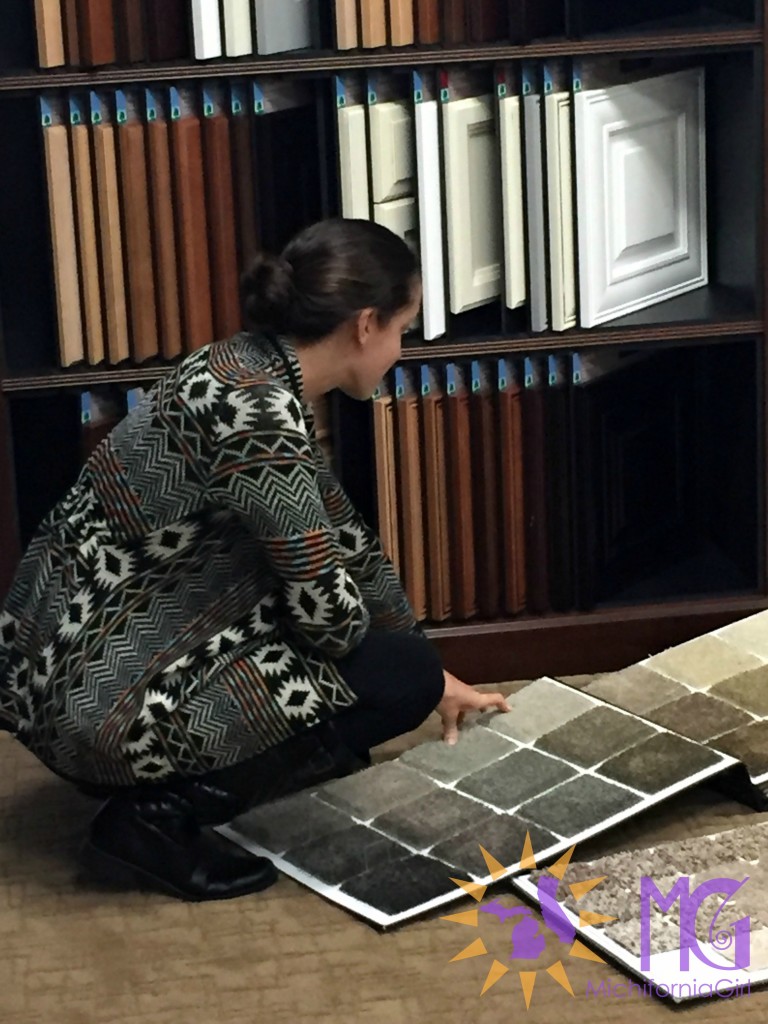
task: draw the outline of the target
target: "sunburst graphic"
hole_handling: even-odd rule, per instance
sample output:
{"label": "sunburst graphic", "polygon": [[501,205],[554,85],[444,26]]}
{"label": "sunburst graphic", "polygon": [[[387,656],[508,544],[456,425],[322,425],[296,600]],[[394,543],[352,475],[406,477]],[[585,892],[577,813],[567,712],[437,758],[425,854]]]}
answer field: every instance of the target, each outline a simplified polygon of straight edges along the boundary
{"label": "sunburst graphic", "polygon": [[[532,913],[530,908],[524,906],[509,908],[496,901],[484,907],[440,918],[467,927],[479,928],[481,910],[498,917],[502,923],[508,919],[519,918],[512,932],[513,951],[508,959],[538,960],[544,951],[546,930],[552,933],[563,943],[570,944],[568,957],[600,963],[606,962],[576,938],[574,925],[565,914],[556,898],[559,883],[563,882],[576,846],[573,846],[555,863],[547,868],[538,883],[538,894],[544,922],[543,931],[539,932],[540,923],[526,916]],[[495,957],[489,968],[480,995],[484,995],[512,969]],[[558,960],[544,969],[548,975],[573,997],[574,993],[563,960]],[[490,954],[482,938],[477,938],[451,959],[451,963]],[[518,972],[527,1009],[529,1009],[539,970]],[[493,882],[510,871],[481,845],[479,847]],[[452,878],[453,882],[479,903],[483,901],[488,885]],[[580,900],[604,881],[604,876],[568,885],[575,900]],[[527,833],[519,868],[528,871],[537,867],[529,832]],[[579,926],[603,924],[617,919],[613,917],[584,911],[579,916]]]}

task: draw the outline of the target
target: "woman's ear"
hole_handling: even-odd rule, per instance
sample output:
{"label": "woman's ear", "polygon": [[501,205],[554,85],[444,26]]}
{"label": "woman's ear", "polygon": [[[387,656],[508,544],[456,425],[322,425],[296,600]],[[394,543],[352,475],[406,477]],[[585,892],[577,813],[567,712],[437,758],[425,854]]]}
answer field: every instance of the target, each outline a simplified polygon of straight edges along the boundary
{"label": "woman's ear", "polygon": [[358,344],[363,345],[367,344],[370,340],[378,324],[378,318],[377,311],[372,308],[366,308],[359,312],[355,321],[355,340]]}

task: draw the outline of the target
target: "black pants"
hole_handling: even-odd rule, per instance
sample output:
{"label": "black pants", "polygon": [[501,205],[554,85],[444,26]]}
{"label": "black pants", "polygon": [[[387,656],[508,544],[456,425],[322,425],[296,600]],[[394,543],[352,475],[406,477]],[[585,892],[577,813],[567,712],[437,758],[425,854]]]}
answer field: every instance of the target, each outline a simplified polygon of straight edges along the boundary
{"label": "black pants", "polygon": [[[368,761],[370,748],[417,728],[439,704],[444,692],[443,670],[436,648],[425,637],[371,630],[356,649],[337,662],[341,675],[359,698],[355,705],[334,715],[331,720],[309,728],[275,748],[240,763],[195,777],[196,781],[208,784],[232,795],[246,804],[250,802],[252,787],[258,789],[256,782],[282,772],[306,757],[308,763],[314,755],[315,742],[328,743],[328,732],[333,732],[333,742],[338,742],[363,761]],[[81,790],[95,796],[105,797],[116,792],[101,787],[76,783]],[[185,780],[173,777],[156,784],[165,788],[186,790]],[[324,756],[317,760],[323,771],[327,770],[328,758]],[[307,764],[307,778],[311,778],[312,766]]]}

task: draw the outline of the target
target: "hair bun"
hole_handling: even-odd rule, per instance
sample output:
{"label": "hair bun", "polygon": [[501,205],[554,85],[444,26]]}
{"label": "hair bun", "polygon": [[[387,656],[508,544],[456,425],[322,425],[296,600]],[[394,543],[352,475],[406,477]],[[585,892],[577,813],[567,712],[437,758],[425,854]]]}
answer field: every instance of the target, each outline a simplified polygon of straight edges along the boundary
{"label": "hair bun", "polygon": [[291,309],[294,303],[295,291],[292,265],[283,257],[264,253],[257,256],[241,280],[241,291],[244,313],[250,326],[271,328],[280,333],[287,332]]}

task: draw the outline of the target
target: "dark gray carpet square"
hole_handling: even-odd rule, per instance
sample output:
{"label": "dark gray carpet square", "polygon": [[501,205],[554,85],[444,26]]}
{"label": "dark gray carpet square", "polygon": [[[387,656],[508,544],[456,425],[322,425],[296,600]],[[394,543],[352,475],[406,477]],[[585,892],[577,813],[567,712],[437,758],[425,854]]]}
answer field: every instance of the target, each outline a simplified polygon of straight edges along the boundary
{"label": "dark gray carpet square", "polygon": [[610,707],[597,707],[540,738],[535,745],[544,751],[584,767],[591,767],[647,737],[655,734],[656,730],[639,720]]}
{"label": "dark gray carpet square", "polygon": [[697,741],[702,742],[754,721],[748,713],[730,703],[715,698],[711,695],[697,692],[648,712],[647,717],[666,728]]}
{"label": "dark gray carpet square", "polygon": [[487,729],[474,728],[461,733],[457,745],[451,746],[441,740],[422,744],[404,753],[399,759],[400,763],[409,765],[442,782],[451,783],[498,760],[517,749],[517,744]]}
{"label": "dark gray carpet square", "polygon": [[409,853],[401,845],[363,825],[356,825],[349,829],[326,836],[288,851],[284,857],[287,861],[328,884],[335,885],[387,862],[401,859]]}
{"label": "dark gray carpet square", "polygon": [[389,761],[341,779],[335,780],[324,785],[317,791],[318,798],[347,812],[362,821],[369,821],[388,810],[438,790],[437,784],[422,773],[397,761]]}
{"label": "dark gray carpet square", "polygon": [[396,808],[374,819],[374,827],[420,851],[425,851],[439,842],[483,819],[488,813],[488,808],[452,790],[441,789],[436,792]]}
{"label": "dark gray carpet square", "polygon": [[327,836],[334,832],[349,829],[351,823],[348,815],[335,808],[323,803],[307,792],[302,792],[288,798],[255,808],[232,821],[233,829],[274,853],[280,853],[289,848]]}
{"label": "dark gray carpet square", "polygon": [[472,827],[442,842],[432,849],[431,855],[444,861],[463,873],[485,878],[489,872],[480,848],[481,846],[506,867],[517,866],[521,860],[527,831],[529,831],[535,854],[556,842],[555,837],[545,829],[516,815],[492,813]]}
{"label": "dark gray carpet square", "polygon": [[601,766],[600,774],[645,793],[653,794],[682,781],[717,763],[720,759],[718,754],[685,738],[669,733],[659,733],[611,759]]}
{"label": "dark gray carpet square", "polygon": [[504,810],[511,810],[527,799],[552,787],[576,774],[577,768],[534,750],[519,750],[498,762],[459,781],[456,788],[491,805]]}
{"label": "dark gray carpet square", "polygon": [[640,802],[641,798],[621,788],[594,776],[582,775],[524,805],[520,810],[520,815],[565,838],[571,837],[593,827]]}
{"label": "dark gray carpet square", "polygon": [[456,873],[449,866],[431,858],[416,854],[399,861],[389,863],[370,870],[344,883],[341,890],[386,914],[396,914],[410,910],[446,893],[457,891],[455,884],[449,879]]}

